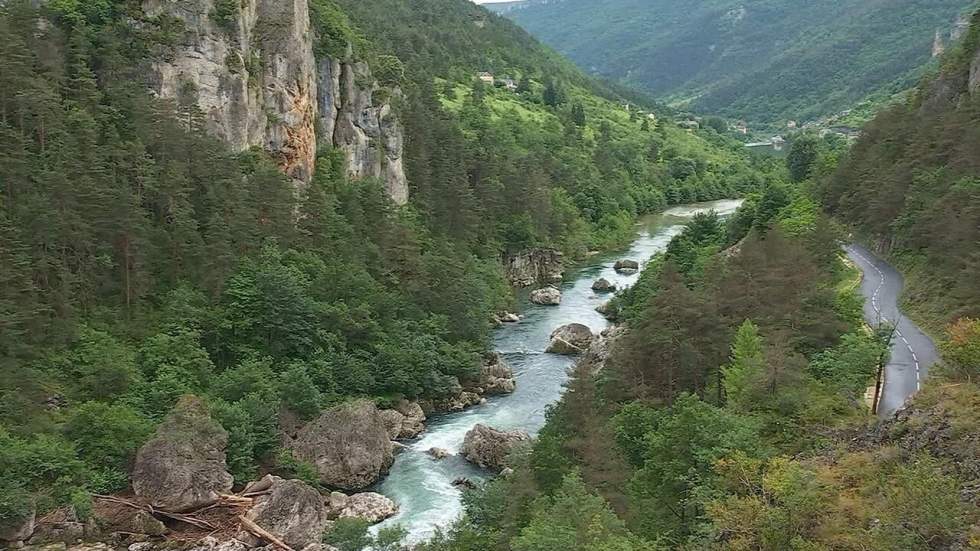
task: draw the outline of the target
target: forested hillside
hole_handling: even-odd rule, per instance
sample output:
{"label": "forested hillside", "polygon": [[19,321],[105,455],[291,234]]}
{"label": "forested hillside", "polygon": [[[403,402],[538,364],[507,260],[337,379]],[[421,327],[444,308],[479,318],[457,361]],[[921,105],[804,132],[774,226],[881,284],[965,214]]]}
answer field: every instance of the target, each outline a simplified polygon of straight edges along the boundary
{"label": "forested hillside", "polygon": [[[971,549],[977,545],[980,516],[975,490],[980,476],[977,441],[980,353],[976,267],[980,200],[974,184],[978,126],[975,114],[980,23],[975,22],[961,47],[945,55],[940,76],[924,85],[909,103],[881,114],[854,148],[811,136],[796,141],[788,155],[786,179],[753,194],[726,224],[713,215],[698,216],[641,275],[638,284],[618,294],[606,311],[620,322],[578,363],[567,391],[533,446],[512,456],[515,472],[469,494],[467,516],[427,550],[509,549],[527,551],[552,549],[873,550],[889,551]],[[860,274],[841,257],[839,243],[854,238],[872,240],[911,270],[909,297],[917,315],[932,321],[944,355],[916,396],[892,418],[878,422],[868,415],[865,393],[881,363],[888,361],[889,327],[873,330],[861,320]]]}
{"label": "forested hillside", "polygon": [[[306,134],[285,132],[289,148],[233,147],[213,136],[217,110],[204,111],[200,98],[215,90],[183,85],[171,97],[150,95],[147,76],[180,59],[188,43],[238,44],[251,2],[188,1],[193,17],[144,12],[139,2],[105,0],[98,2],[4,2],[0,8],[0,371],[0,529],[7,530],[68,502],[82,515],[91,493],[127,491],[134,455],[183,394],[199,395],[228,437],[227,466],[238,486],[267,471],[295,475],[303,469],[282,448],[283,432],[357,396],[387,408],[403,399],[434,402],[462,393],[460,382],[478,375],[495,313],[512,301],[500,260],[529,247],[555,247],[571,258],[630,239],[636,216],[677,202],[738,196],[764,184],[771,176],[744,157],[741,147],[709,129],[690,134],[668,119],[641,115],[509,23],[464,0],[310,1],[310,23],[316,61],[348,68],[347,85],[383,114],[391,106],[404,130],[404,156],[410,200],[399,207],[379,179],[351,177],[352,155],[321,139],[313,152]],[[252,97],[281,64],[312,66],[311,60],[263,60],[261,48],[198,63],[210,50],[190,50],[194,68],[211,67]],[[281,116],[267,105],[250,113],[273,129],[293,123],[294,111]],[[476,82],[482,70],[515,80],[514,89]],[[270,45],[284,24],[259,27],[251,39]],[[297,155],[315,154],[315,170],[306,175]],[[306,23],[306,11],[291,16],[299,29]]]}
{"label": "forested hillside", "polygon": [[[568,389],[533,446],[510,457],[516,471],[468,494],[467,516],[446,535],[424,547],[430,551],[591,549],[610,550],[757,550],[822,549],[898,551],[968,549],[975,544],[980,513],[973,491],[978,479],[976,441],[980,323],[965,318],[952,328],[945,348],[946,362],[911,405],[895,418],[875,425],[863,399],[881,361],[887,361],[888,328],[877,332],[863,326],[858,272],[841,261],[838,244],[843,235],[807,193],[812,181],[801,185],[774,184],[756,195],[726,224],[713,215],[699,216],[641,276],[640,282],[614,300],[621,326],[595,345],[577,366]],[[838,152],[823,144],[814,178],[822,178]]]}
{"label": "forested hillside", "polygon": [[907,294],[908,303],[936,329],[962,316],[980,316],[980,197],[980,96],[976,74],[979,67],[980,31],[975,24],[960,46],[945,56],[938,76],[925,83],[909,101],[884,112],[865,128],[865,133],[835,174],[818,187],[827,210],[856,227],[860,234],[898,261],[910,278],[911,289]]}
{"label": "forested hillside", "polygon": [[957,17],[975,3],[970,0],[903,0],[896,2],[867,2],[862,0],[799,2],[789,0],[745,2],[730,0],[691,2],[672,0],[619,0],[596,2],[589,0],[528,0],[505,14],[591,73],[634,84],[658,97],[710,114],[782,126],[789,120],[806,121],[848,110],[875,91],[886,96],[915,85],[923,67],[930,59],[937,30],[943,43],[949,44]]}

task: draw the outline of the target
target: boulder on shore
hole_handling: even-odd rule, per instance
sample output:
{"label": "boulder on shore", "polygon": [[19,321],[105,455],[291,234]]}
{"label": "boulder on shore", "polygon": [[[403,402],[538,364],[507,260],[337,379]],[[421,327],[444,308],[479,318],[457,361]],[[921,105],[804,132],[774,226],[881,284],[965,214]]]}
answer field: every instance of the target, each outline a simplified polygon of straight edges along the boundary
{"label": "boulder on shore", "polygon": [[225,452],[229,434],[211,417],[203,400],[194,396],[184,396],[179,400],[174,409],[157,429],[153,438],[141,447],[138,451],[132,476],[132,483],[135,494],[140,498],[157,509],[173,512],[184,512],[212,504],[223,494],[231,490],[234,478],[227,472]]}
{"label": "boulder on shore", "polygon": [[638,262],[634,260],[624,259],[616,262],[614,266],[615,271],[622,274],[632,274],[638,272],[640,267]]}
{"label": "boulder on shore", "polygon": [[501,431],[482,424],[478,424],[465,434],[462,453],[467,460],[484,468],[498,471],[506,467],[507,456],[520,444],[530,440],[528,433],[523,431]]}
{"label": "boulder on shore", "polygon": [[324,485],[349,490],[357,490],[371,485],[387,472],[393,461],[393,448],[387,428],[375,404],[367,400],[359,400],[340,405],[324,412],[316,419],[302,428],[295,439],[288,445],[296,458],[311,464]]}
{"label": "boulder on shore", "polygon": [[[299,480],[285,480],[279,477],[268,475],[260,482],[268,485],[267,493],[255,497],[254,506],[245,514],[247,518],[294,549],[302,549],[311,544],[320,542],[323,532],[329,521],[324,500],[317,489]],[[238,539],[255,546],[259,543],[258,539],[245,532]]]}
{"label": "boulder on shore", "polygon": [[540,305],[551,306],[556,306],[560,304],[562,296],[561,292],[558,288],[551,286],[531,291],[529,298],[532,303]]}
{"label": "boulder on shore", "polygon": [[600,278],[594,282],[591,288],[594,291],[602,293],[614,292],[618,287],[604,278]]}
{"label": "boulder on shore", "polygon": [[558,327],[551,335],[551,341],[545,352],[557,354],[568,355],[580,354],[587,351],[593,340],[594,336],[590,329],[586,326],[578,323],[574,323]]}

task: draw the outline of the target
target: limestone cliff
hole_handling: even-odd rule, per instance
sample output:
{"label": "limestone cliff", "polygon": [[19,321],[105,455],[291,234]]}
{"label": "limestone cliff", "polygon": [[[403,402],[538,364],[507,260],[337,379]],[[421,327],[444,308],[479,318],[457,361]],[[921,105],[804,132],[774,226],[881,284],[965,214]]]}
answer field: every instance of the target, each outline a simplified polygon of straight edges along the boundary
{"label": "limestone cliff", "polygon": [[149,17],[170,16],[184,23],[184,35],[172,54],[153,62],[149,80],[152,91],[161,98],[194,100],[204,114],[208,130],[239,152],[257,146],[270,152],[287,175],[304,184],[312,177],[318,148],[328,144],[343,150],[348,162],[348,175],[354,180],[372,177],[383,180],[392,199],[400,205],[408,201],[408,189],[402,160],[403,132],[388,98],[398,93],[382,93],[367,64],[349,59],[314,58],[314,37],[307,0],[143,0],[143,10]]}
{"label": "limestone cliff", "polygon": [[408,199],[408,190],[402,158],[403,146],[403,131],[388,101],[379,99],[381,88],[373,77],[367,64],[363,62],[347,62],[326,58],[319,61],[319,112],[320,128],[324,136],[330,136],[334,146],[345,152],[348,176],[355,180],[371,177],[384,181],[388,194],[396,204],[405,204]]}

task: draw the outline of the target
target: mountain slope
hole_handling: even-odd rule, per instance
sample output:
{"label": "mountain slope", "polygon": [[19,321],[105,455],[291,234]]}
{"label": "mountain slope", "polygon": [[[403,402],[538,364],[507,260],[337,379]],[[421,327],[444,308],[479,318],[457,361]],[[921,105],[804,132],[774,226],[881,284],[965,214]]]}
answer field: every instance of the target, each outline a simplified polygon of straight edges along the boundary
{"label": "mountain slope", "polygon": [[980,83],[976,80],[980,66],[980,27],[975,23],[959,47],[945,55],[938,75],[923,84],[910,101],[887,110],[866,126],[864,135],[845,158],[837,172],[819,184],[820,195],[828,211],[857,228],[881,252],[891,255],[910,276],[908,298],[914,309],[938,332],[944,324],[963,316],[980,317],[980,285],[976,276],[980,266],[980,159],[977,154],[980,137]]}
{"label": "mountain slope", "polygon": [[842,2],[823,0],[814,2],[713,0],[705,2],[618,0],[595,2],[588,0],[531,0],[505,14],[592,73],[632,83],[659,97],[688,103],[696,110],[764,123],[814,119],[849,108],[868,95],[883,88],[898,90],[913,85],[919,68],[929,61],[937,30],[948,44],[957,17],[975,2],[967,0],[903,0],[896,2],[849,0]]}
{"label": "mountain slope", "polygon": [[[690,133],[669,119],[636,110],[512,24],[464,0],[295,1],[227,0],[52,2],[0,2],[0,468],[8,479],[0,494],[0,539],[26,540],[35,517],[69,503],[84,515],[91,493],[127,492],[136,452],[184,394],[197,395],[228,435],[227,469],[239,485],[268,470],[295,478],[305,472],[282,446],[287,432],[344,402],[364,397],[388,409],[408,399],[437,409],[477,387],[495,313],[514,305],[501,261],[530,248],[556,248],[571,258],[633,238],[635,217],[676,202],[741,195],[772,177],[745,155],[743,146],[709,129]],[[499,78],[485,85],[477,76],[493,70]]]}

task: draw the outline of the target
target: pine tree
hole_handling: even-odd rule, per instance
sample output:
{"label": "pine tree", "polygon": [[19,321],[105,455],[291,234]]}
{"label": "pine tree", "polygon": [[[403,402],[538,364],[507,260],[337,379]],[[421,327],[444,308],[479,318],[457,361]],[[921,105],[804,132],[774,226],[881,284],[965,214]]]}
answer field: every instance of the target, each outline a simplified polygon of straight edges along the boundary
{"label": "pine tree", "polygon": [[763,348],[763,342],[756,326],[749,320],[745,320],[739,328],[731,348],[730,363],[723,368],[723,382],[725,394],[729,407],[743,411],[749,411],[758,397],[758,386],[765,376],[766,364]]}

